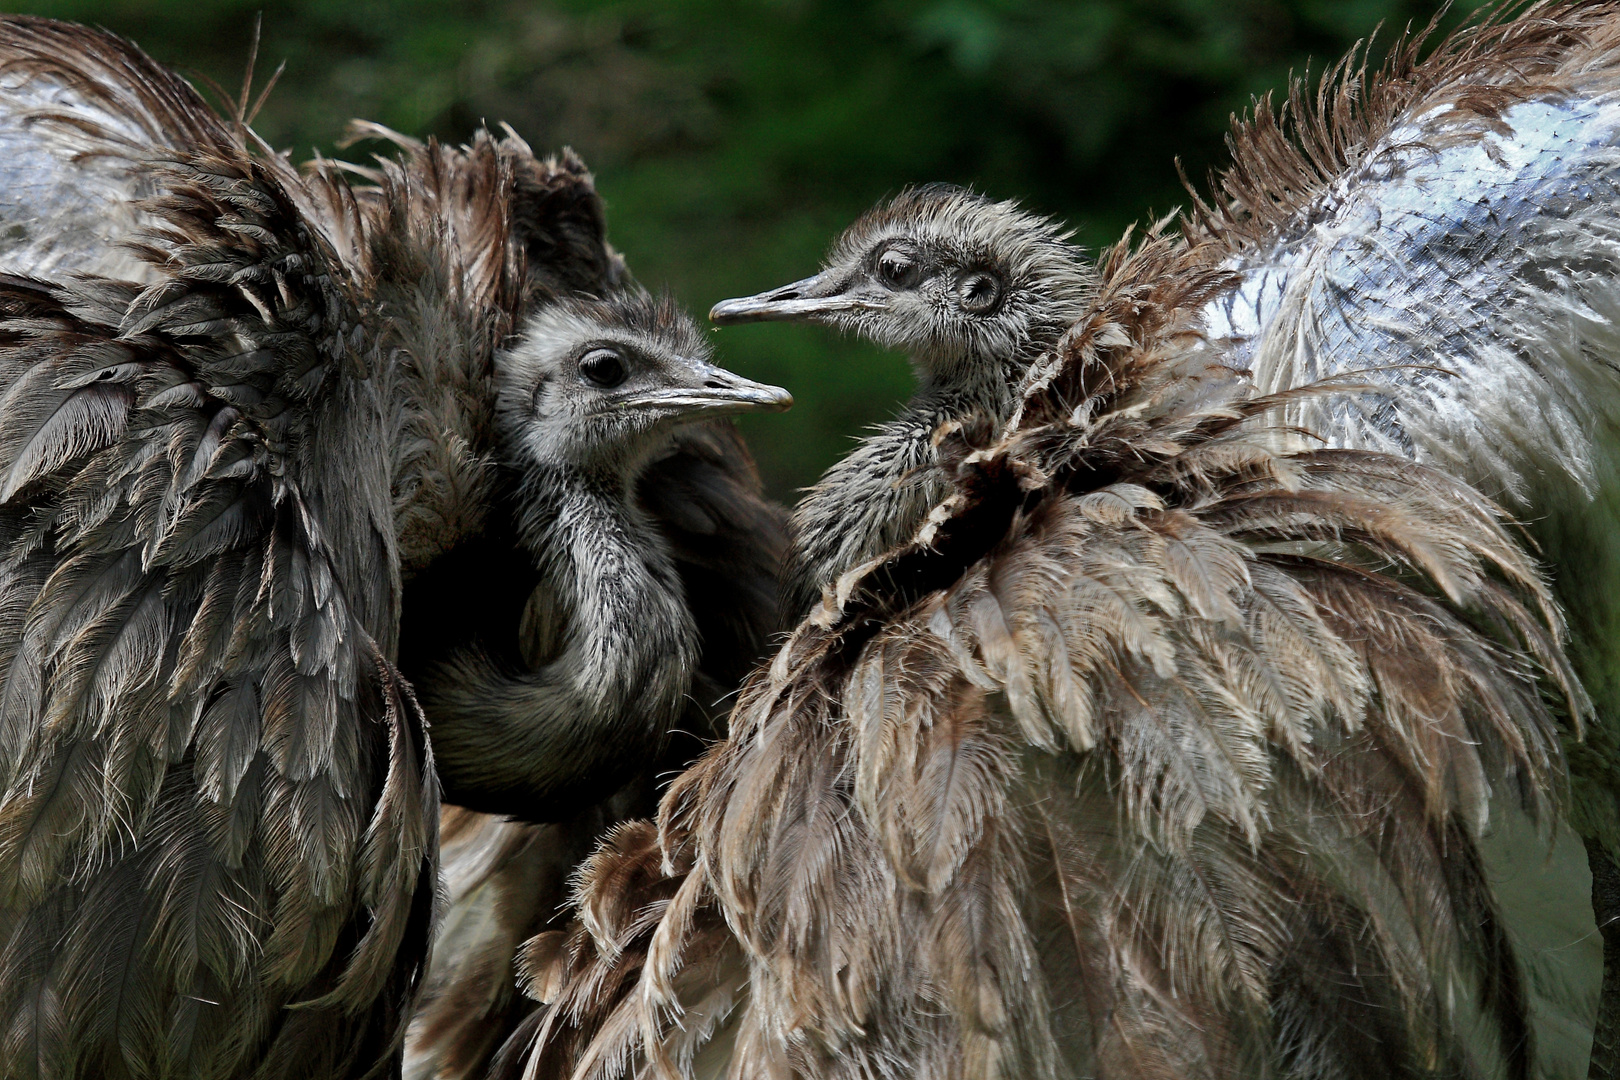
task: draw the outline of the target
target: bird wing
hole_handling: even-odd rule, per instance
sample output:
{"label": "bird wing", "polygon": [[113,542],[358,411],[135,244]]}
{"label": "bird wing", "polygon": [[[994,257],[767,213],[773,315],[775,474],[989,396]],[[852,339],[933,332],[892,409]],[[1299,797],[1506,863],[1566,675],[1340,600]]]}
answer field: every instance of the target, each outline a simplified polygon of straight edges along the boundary
{"label": "bird wing", "polygon": [[[178,1074],[344,1076],[388,1057],[403,1031],[403,1010],[425,953],[433,899],[436,791],[421,715],[392,665],[399,605],[383,416],[353,283],[289,192],[298,179],[277,160],[256,156],[181,83],[117,38],[23,18],[0,23],[7,87],[66,88],[34,122],[6,111],[7,154],[39,135],[21,159],[39,166],[30,204],[47,224],[63,204],[65,229],[51,244],[10,248],[0,303],[0,1076]],[[115,209],[148,188],[152,195],[125,217],[142,231],[108,237],[85,224],[78,204],[54,202],[49,161],[66,162],[55,129],[116,130],[127,151],[98,195]],[[60,274],[120,267],[104,245],[127,240],[144,270],[125,279]],[[119,116],[119,103],[149,93],[166,107]],[[83,262],[65,248],[92,248]]]}
{"label": "bird wing", "polygon": [[8,16],[0,24],[0,222],[0,270],[49,277],[72,272],[96,273],[128,280],[153,281],[154,270],[123,245],[158,221],[142,201],[158,194],[150,164],[155,149],[198,144],[217,133],[217,121],[186,82],[147,60],[126,42],[103,32],[40,18]]}
{"label": "bird wing", "polygon": [[1285,450],[1265,416],[1280,403],[1258,398],[1199,331],[1199,310],[1228,280],[1196,251],[1159,239],[1107,256],[1094,311],[1032,375],[1022,407],[998,446],[956,453],[955,491],[913,543],[850,575],[744,692],[728,739],[674,783],[652,828],[627,826],[583,871],[575,928],[534,940],[525,956],[532,992],[551,1003],[506,1050],[505,1075],[603,1077],[692,1069],[716,1053],[735,1075],[832,1077],[922,1075],[1397,1075],[1414,1065],[1476,1075],[1526,1073],[1524,991],[1476,851],[1493,784],[1517,781],[1534,807],[1559,767],[1557,732],[1536,687],[1544,673],[1582,705],[1559,649],[1559,619],[1532,565],[1479,494],[1442,474],[1363,450]]}
{"label": "bird wing", "polygon": [[1189,231],[1222,252],[1235,280],[1205,308],[1207,328],[1234,366],[1250,368],[1263,393],[1333,376],[1365,385],[1369,393],[1294,403],[1290,417],[1334,443],[1383,450],[1417,458],[1521,501],[1548,477],[1566,476],[1589,490],[1613,479],[1616,430],[1620,392],[1620,165],[1620,3],[1542,2],[1513,19],[1464,28],[1419,62],[1421,35],[1398,45],[1385,69],[1370,73],[1352,56],[1325,78],[1313,103],[1296,82],[1289,102],[1274,114],[1266,101],[1231,136],[1234,162],[1219,179],[1217,206],[1198,205]]}
{"label": "bird wing", "polygon": [[447,904],[435,939],[433,960],[413,1017],[406,1045],[404,1075],[410,1080],[448,1080],[486,1075],[489,1061],[507,1038],[534,1010],[535,1004],[520,993],[516,972],[520,945],[559,922],[568,896],[571,875],[614,821],[605,806],[587,808],[581,821],[535,825],[447,805],[441,816],[441,855]]}
{"label": "bird wing", "polygon": [[[1377,73],[1347,64],[1324,80],[1314,102],[1297,86],[1281,110],[1262,106],[1233,131],[1233,164],[1217,181],[1218,206],[1197,208],[1191,230],[1235,277],[1205,308],[1206,327],[1233,366],[1249,368],[1262,391],[1274,392],[1327,376],[1366,388],[1360,393],[1290,403],[1285,419],[1332,445],[1374,448],[1425,462],[1501,498],[1526,523],[1574,629],[1570,655],[1596,703],[1593,729],[1568,743],[1571,825],[1594,845],[1594,865],[1620,851],[1620,794],[1612,780],[1620,724],[1620,367],[1620,3],[1535,3],[1517,19],[1465,28],[1419,61],[1414,39]],[[1550,910],[1532,904],[1509,915],[1526,939],[1549,931]],[[1564,888],[1587,893],[1579,862]],[[1578,965],[1573,952],[1548,952],[1558,963]]]}

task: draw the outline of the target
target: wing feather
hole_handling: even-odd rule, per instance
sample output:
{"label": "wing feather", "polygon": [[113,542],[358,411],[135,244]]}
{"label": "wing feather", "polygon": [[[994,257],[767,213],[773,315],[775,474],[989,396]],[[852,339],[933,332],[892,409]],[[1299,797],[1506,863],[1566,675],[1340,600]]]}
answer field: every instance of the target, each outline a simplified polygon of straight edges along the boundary
{"label": "wing feather", "polygon": [[[535,1075],[563,1075],[583,1061],[601,1075],[678,1075],[695,1056],[680,979],[731,948],[747,963],[748,989],[710,1039],[734,1070],[833,1077],[1114,1075],[1132,1077],[1291,1075],[1527,1075],[1527,1000],[1476,848],[1493,791],[1514,791],[1544,810],[1559,767],[1558,729],[1538,682],[1562,691],[1575,718],[1587,707],[1561,653],[1563,627],[1536,568],[1490,502],[1446,476],[1360,450],[1299,450],[1266,419],[1275,404],[1217,362],[1197,323],[1200,302],[1227,279],[1199,250],[1156,236],[1105,258],[1096,309],[1030,384],[1018,418],[993,450],[961,448],[953,498],[917,540],[851,576],[841,611],[826,605],[747,686],[726,739],[674,784],[661,807],[657,849],[621,843],[586,866],[570,948],[542,950],[551,1010],[503,1066],[526,1055]],[[638,994],[648,1003],[638,1043],[627,1040],[622,1011]],[[937,580],[945,559],[960,570],[944,588],[906,584]]]}
{"label": "wing feather", "polygon": [[151,268],[121,246],[161,220],[141,203],[158,191],[147,168],[160,149],[219,139],[223,127],[188,84],[123,41],[105,33],[36,18],[9,17],[0,47],[0,144],[5,162],[0,214],[9,225],[0,267],[52,278],[77,271],[135,280],[152,277]]}
{"label": "wing feather", "polygon": [[[1566,729],[1572,821],[1596,851],[1620,847],[1612,762],[1620,706],[1613,640],[1620,613],[1612,583],[1620,577],[1620,407],[1620,323],[1620,5],[1545,2],[1501,8],[1498,16],[1440,43],[1420,61],[1420,38],[1407,39],[1379,72],[1352,58],[1322,79],[1313,104],[1298,83],[1280,110],[1263,103],[1233,130],[1234,163],[1216,180],[1218,206],[1200,205],[1188,229],[1233,275],[1200,313],[1214,345],[1231,365],[1250,368],[1260,389],[1279,392],[1326,376],[1355,381],[1364,390],[1338,398],[1293,398],[1277,410],[1285,422],[1307,428],[1329,446],[1373,448],[1424,463],[1500,497],[1517,514],[1551,570],[1553,595],[1569,612],[1575,670],[1597,701],[1590,727]],[[1398,691],[1388,697],[1403,718],[1402,762],[1425,776],[1432,804],[1456,796],[1484,811],[1478,772],[1437,746],[1466,733],[1421,715],[1435,704],[1429,695]],[[1399,682],[1395,666],[1421,661],[1422,645],[1400,641],[1395,656],[1375,658],[1379,684]],[[1538,904],[1514,912],[1516,929],[1532,936],[1547,924]],[[1495,635],[1534,643],[1516,624]],[[1475,687],[1440,688],[1443,694],[1491,693]]]}
{"label": "wing feather", "polygon": [[[356,467],[387,430],[362,294],[306,207],[342,196],[317,194],[280,159],[250,150],[251,134],[222,123],[183,82],[112,36],[30,18],[0,20],[0,144],[10,178],[0,215],[18,224],[0,255],[0,578],[0,1026],[0,1075],[232,1075],[279,1060],[303,1075],[362,1073],[394,1053],[431,922],[436,790],[419,710],[392,667],[398,602],[388,484]],[[63,943],[59,956],[39,953],[35,939]]]}

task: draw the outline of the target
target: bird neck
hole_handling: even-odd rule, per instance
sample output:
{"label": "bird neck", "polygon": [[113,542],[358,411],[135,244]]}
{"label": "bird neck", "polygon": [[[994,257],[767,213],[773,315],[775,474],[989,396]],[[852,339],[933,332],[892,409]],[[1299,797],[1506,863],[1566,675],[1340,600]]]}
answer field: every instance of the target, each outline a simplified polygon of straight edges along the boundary
{"label": "bird neck", "polygon": [[534,555],[544,581],[573,600],[570,622],[589,624],[591,611],[605,610],[603,592],[619,592],[656,610],[661,622],[684,616],[685,605],[679,580],[667,542],[635,496],[637,476],[560,467],[528,469],[516,499],[522,510],[518,520],[519,541]]}
{"label": "bird neck", "polygon": [[901,418],[914,417],[920,421],[932,421],[934,425],[952,419],[964,419],[977,414],[993,421],[997,426],[1011,414],[1017,385],[1025,364],[1016,360],[983,359],[976,356],[931,361],[925,368],[918,360],[912,363],[918,374],[918,388],[902,411]]}
{"label": "bird neck", "polygon": [[672,719],[684,697],[697,652],[697,636],[667,542],[634,498],[635,476],[592,474],[562,468],[530,471],[517,501],[526,509],[518,522],[520,540],[535,557],[554,618],[568,627],[558,649],[536,649],[532,655],[558,680],[576,687],[580,701],[595,712],[615,712],[631,706],[653,716]]}
{"label": "bird neck", "polygon": [[529,671],[505,671],[480,653],[463,653],[433,677],[423,693],[447,800],[477,809],[546,821],[613,792],[656,755],[683,705],[698,655],[698,638],[672,558],[659,533],[630,495],[634,482],[561,468],[532,470],[525,478],[517,502],[525,509],[517,524],[521,541],[536,559],[542,580],[524,620]]}
{"label": "bird neck", "polygon": [[1016,368],[1006,363],[972,363],[964,359],[955,364],[918,363],[920,386],[897,418],[880,426],[823,475],[796,507],[791,524],[795,554],[784,580],[784,610],[791,618],[802,617],[840,576],[910,539],[948,490],[935,439],[942,424],[983,415],[998,427],[1011,412],[1017,383]]}

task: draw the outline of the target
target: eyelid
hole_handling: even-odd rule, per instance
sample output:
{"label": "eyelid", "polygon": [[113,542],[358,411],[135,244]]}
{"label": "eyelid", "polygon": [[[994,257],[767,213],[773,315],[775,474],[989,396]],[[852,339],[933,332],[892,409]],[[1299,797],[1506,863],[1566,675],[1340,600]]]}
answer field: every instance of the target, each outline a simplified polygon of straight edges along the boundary
{"label": "eyelid", "polygon": [[[877,252],[873,260],[871,272],[891,289],[907,290],[915,288],[924,276],[922,262],[913,245],[905,241],[895,241],[884,245]],[[888,272],[891,268],[899,272],[892,274]]]}
{"label": "eyelid", "polygon": [[[582,352],[576,362],[576,368],[581,378],[595,386],[606,389],[622,385],[630,375],[630,365],[626,349],[614,344],[603,343],[592,345]],[[598,365],[606,365],[605,378],[599,378],[586,369]]]}

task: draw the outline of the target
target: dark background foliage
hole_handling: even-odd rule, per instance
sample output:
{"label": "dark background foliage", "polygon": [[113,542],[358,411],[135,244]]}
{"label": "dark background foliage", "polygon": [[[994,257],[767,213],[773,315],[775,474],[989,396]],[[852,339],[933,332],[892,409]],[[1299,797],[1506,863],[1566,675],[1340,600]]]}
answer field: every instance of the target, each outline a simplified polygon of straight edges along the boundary
{"label": "dark background foliage", "polygon": [[[810,273],[830,238],[871,202],[909,183],[950,180],[1060,216],[1092,247],[1114,240],[1128,223],[1185,203],[1175,160],[1197,179],[1221,162],[1228,117],[1296,73],[1322,68],[1382,22],[1381,43],[1411,22],[1421,27],[1439,6],[1428,0],[463,0],[39,0],[18,9],[97,24],[133,38],[162,61],[237,92],[261,11],[260,81],[284,61],[286,69],[255,122],[264,137],[300,158],[336,150],[349,117],[373,119],[410,134],[462,141],[480,122],[508,122],[540,151],[572,144],[591,164],[609,204],[611,235],[641,279],[702,312],[720,298],[757,291]],[[786,499],[846,449],[850,435],[889,414],[911,385],[904,360],[808,327],[740,327],[717,339],[721,361],[745,374],[789,386],[799,402],[788,415],[750,419],[746,429],[775,494]],[[382,147],[358,145],[341,152],[354,157]]]}

